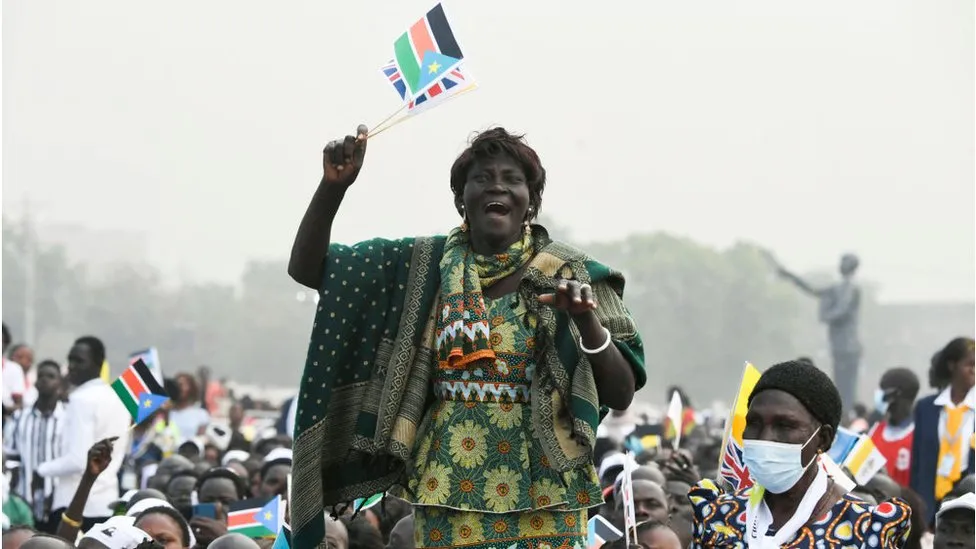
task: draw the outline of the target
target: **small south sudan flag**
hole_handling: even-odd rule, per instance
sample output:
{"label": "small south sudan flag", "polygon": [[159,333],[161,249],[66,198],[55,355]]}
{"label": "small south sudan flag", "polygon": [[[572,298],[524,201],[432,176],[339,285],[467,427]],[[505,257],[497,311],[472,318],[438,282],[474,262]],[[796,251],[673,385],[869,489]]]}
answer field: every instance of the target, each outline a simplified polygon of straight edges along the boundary
{"label": "small south sudan flag", "polygon": [[111,386],[127,409],[135,423],[140,423],[149,417],[165,403],[169,398],[165,391],[142,360],[137,360],[117,379],[113,382]]}

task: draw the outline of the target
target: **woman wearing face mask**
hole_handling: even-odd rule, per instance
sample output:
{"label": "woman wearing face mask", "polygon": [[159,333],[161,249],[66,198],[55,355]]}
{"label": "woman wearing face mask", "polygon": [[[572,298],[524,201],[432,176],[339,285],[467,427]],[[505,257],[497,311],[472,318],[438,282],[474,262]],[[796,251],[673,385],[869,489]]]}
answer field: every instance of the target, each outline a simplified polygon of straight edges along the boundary
{"label": "woman wearing face mask", "polygon": [[755,485],[739,492],[723,495],[712,481],[704,481],[691,490],[690,496],[694,509],[694,547],[712,547],[765,548],[861,547],[901,548],[910,530],[910,509],[902,500],[894,499],[871,506],[849,494],[827,474],[819,456],[829,449],[840,421],[842,406],[838,390],[828,376],[814,366],[804,362],[790,361],[773,366],[762,375],[750,397],[744,433],[743,458]]}

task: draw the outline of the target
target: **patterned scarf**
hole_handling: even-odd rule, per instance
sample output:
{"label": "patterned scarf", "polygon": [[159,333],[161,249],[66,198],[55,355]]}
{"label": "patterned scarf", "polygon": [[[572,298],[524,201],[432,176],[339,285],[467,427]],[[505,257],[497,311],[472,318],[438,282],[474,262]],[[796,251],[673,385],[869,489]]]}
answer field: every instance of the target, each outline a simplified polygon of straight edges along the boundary
{"label": "patterned scarf", "polygon": [[441,309],[437,317],[435,345],[439,367],[449,369],[459,369],[476,360],[496,357],[490,345],[490,325],[482,290],[518,271],[532,258],[535,252],[532,231],[524,230],[522,239],[511,245],[504,253],[488,256],[477,254],[471,249],[468,233],[456,228],[449,235],[440,264],[441,281],[440,300]]}

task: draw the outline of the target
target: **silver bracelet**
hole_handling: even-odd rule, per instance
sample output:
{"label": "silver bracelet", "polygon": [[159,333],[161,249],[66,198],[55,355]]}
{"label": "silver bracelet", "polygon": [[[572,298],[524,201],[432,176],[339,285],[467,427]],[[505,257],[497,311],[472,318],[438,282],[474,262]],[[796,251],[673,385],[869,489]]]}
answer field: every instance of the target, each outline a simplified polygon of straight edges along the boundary
{"label": "silver bracelet", "polygon": [[610,331],[605,327],[601,327],[603,331],[606,335],[606,340],[602,345],[595,349],[588,349],[583,342],[582,337],[579,338],[579,342],[581,350],[584,354],[590,355],[594,355],[600,353],[608,348],[610,344],[612,339]]}

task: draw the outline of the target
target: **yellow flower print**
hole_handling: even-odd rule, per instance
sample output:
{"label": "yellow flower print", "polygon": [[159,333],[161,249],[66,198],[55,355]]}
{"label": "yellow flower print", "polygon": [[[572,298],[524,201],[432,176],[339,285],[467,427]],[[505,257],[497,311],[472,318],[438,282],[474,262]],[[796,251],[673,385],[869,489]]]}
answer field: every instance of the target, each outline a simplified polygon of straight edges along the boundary
{"label": "yellow flower print", "polygon": [[433,462],[428,465],[421,478],[418,494],[418,502],[425,505],[441,505],[445,503],[450,493],[450,477],[451,469],[444,465],[436,462]]}
{"label": "yellow flower print", "polygon": [[533,536],[537,536],[544,533],[553,532],[555,529],[555,524],[552,513],[547,512],[539,512],[535,513],[521,513],[519,517],[519,534],[524,537]]}
{"label": "yellow flower print", "polygon": [[507,532],[508,528],[508,523],[503,519],[497,519],[493,524],[493,529],[496,534],[503,534]]}
{"label": "yellow flower print", "polygon": [[540,481],[533,484],[531,489],[535,504],[535,507],[541,509],[565,502],[565,490],[561,485],[554,483],[550,478],[545,478]]}
{"label": "yellow flower print", "polygon": [[565,526],[569,529],[576,529],[578,522],[577,515],[571,512],[565,514],[563,519]]}
{"label": "yellow flower print", "polygon": [[497,315],[492,318],[490,322],[490,326],[493,328],[496,328],[504,323],[504,317],[500,315]]}
{"label": "yellow flower print", "polygon": [[494,512],[510,512],[518,499],[518,484],[522,478],[521,471],[511,470],[506,464],[497,468],[486,471],[484,475],[486,480],[485,491],[485,503]]}
{"label": "yellow flower print", "polygon": [[470,468],[482,465],[487,454],[486,441],[488,429],[477,424],[469,419],[452,426],[448,429],[450,435],[449,450],[454,462],[465,468]]}
{"label": "yellow flower print", "polygon": [[440,401],[434,404],[434,408],[432,412],[432,417],[434,425],[443,425],[452,414],[456,403],[452,401]]}
{"label": "yellow flower print", "polygon": [[513,351],[516,339],[516,335],[518,330],[518,326],[510,322],[491,327],[490,343],[493,349],[504,351]]}
{"label": "yellow flower print", "polygon": [[589,495],[587,491],[578,491],[576,498],[578,504],[586,506],[590,505],[591,499]]}
{"label": "yellow flower print", "polygon": [[452,514],[449,518],[453,531],[453,536],[452,543],[459,544],[479,543],[484,541],[484,533],[481,521],[481,514],[475,513],[458,513]]}
{"label": "yellow flower print", "polygon": [[503,430],[515,427],[522,423],[522,411],[521,406],[516,407],[512,402],[499,402],[492,404],[487,404],[489,420],[492,424]]}

